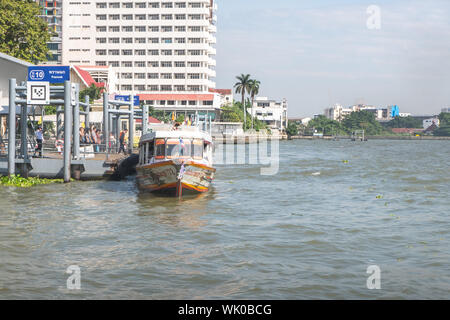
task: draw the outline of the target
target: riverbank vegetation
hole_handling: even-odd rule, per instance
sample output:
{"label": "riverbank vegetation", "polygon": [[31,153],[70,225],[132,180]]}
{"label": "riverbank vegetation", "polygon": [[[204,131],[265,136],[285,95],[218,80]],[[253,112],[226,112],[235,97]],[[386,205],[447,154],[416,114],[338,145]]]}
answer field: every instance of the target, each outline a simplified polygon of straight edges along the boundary
{"label": "riverbank vegetation", "polygon": [[440,124],[439,128],[434,131],[433,134],[436,136],[450,136],[450,113],[444,113],[444,112],[439,115]]}
{"label": "riverbank vegetation", "polygon": [[[221,108],[221,120],[225,122],[240,122],[244,123],[245,118],[244,115],[244,109],[241,102],[235,102],[232,104]],[[256,118],[251,117],[249,114],[250,120],[245,122],[246,123],[245,128],[247,130],[252,129],[252,125],[254,130],[259,131],[267,129],[267,127],[265,123],[261,121]],[[249,100],[246,100],[246,109],[251,108],[251,104]]]}
{"label": "riverbank vegetation", "polygon": [[26,188],[35,186],[40,185],[44,185],[56,183],[63,183],[63,179],[50,179],[32,178],[34,177],[26,178],[22,177],[19,175],[15,175],[8,177],[9,176],[1,177],[0,180],[0,186],[11,186],[15,187]]}

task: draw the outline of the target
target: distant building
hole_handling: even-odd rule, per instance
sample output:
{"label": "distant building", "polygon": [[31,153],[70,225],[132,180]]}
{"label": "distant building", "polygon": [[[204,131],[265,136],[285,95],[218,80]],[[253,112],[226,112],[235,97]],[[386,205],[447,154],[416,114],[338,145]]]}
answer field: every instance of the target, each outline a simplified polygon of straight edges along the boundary
{"label": "distant building", "polygon": [[439,127],[440,123],[440,120],[437,118],[429,118],[431,119],[427,119],[423,120],[423,127],[425,130],[429,128],[430,126],[435,125],[437,127]]}
{"label": "distant building", "polygon": [[287,112],[287,102],[285,98],[281,101],[272,100],[266,97],[256,97],[250,112],[254,118],[255,117],[259,120],[264,122],[272,129],[277,129],[281,131],[285,130],[288,121]]}
{"label": "distant building", "polygon": [[443,113],[450,113],[450,107],[445,107],[447,108],[444,108],[440,111]]}
{"label": "distant building", "polygon": [[220,100],[220,106],[223,107],[221,106],[231,105],[233,102],[233,96],[232,89],[217,89],[211,88],[210,87],[209,92],[217,94]]}
{"label": "distant building", "polygon": [[410,113],[399,113],[399,115],[397,116],[402,117],[409,117],[413,115]]}
{"label": "distant building", "polygon": [[333,120],[337,121],[341,121],[348,115],[357,110],[355,107],[344,108],[343,106],[339,104],[335,104],[333,107],[325,109],[324,113],[327,118]]}
{"label": "distant building", "polygon": [[399,115],[399,106],[390,106],[386,108],[380,108],[373,106],[364,105],[362,104],[356,105],[346,108],[339,104],[337,104],[332,107],[325,109],[324,115],[329,119],[337,121],[341,121],[347,116],[353,112],[362,111],[366,111],[374,114],[376,119],[379,121],[389,121],[394,117]]}
{"label": "distant building", "polygon": [[47,59],[48,61],[44,63],[54,65],[61,64],[62,54],[62,6],[63,0],[54,0],[50,1],[44,0],[35,0],[35,2],[39,4],[41,8],[41,14],[38,16],[47,22],[49,29],[52,33],[52,36],[50,40],[47,44],[50,54],[47,55]]}

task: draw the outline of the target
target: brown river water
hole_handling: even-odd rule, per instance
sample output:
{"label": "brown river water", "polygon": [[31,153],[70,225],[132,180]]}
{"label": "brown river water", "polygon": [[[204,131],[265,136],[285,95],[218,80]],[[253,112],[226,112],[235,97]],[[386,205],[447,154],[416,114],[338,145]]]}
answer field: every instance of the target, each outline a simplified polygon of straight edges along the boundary
{"label": "brown river water", "polygon": [[[263,177],[259,165],[219,164],[212,190],[207,195],[180,200],[139,194],[133,177],[121,182],[99,181],[40,186],[29,189],[0,187],[0,299],[287,299],[450,299],[450,141],[372,141],[358,143],[345,141],[286,141],[280,143],[280,160],[278,174]],[[374,265],[379,267],[381,289],[369,290],[367,286],[367,268]],[[67,288],[67,268],[72,265],[80,267],[80,290]]]}

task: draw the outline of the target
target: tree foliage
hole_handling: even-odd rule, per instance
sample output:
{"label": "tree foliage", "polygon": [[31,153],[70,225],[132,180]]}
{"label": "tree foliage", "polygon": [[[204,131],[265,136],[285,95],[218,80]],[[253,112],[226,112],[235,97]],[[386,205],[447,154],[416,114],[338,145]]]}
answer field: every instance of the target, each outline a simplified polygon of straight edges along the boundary
{"label": "tree foliage", "polygon": [[344,118],[342,124],[347,133],[350,133],[356,130],[365,130],[366,135],[377,135],[383,132],[384,130],[380,123],[376,119],[374,114],[365,110],[353,112]]}
{"label": "tree foliage", "polygon": [[288,135],[289,136],[294,136],[298,135],[299,131],[299,129],[298,125],[294,122],[289,121],[288,126],[286,130],[286,132]]}
{"label": "tree foliage", "polygon": [[421,128],[422,126],[422,121],[419,119],[414,118],[409,116],[408,117],[404,117],[396,116],[396,117],[384,125],[388,128]]}
{"label": "tree foliage", "polygon": [[89,96],[90,103],[93,103],[95,99],[96,100],[97,100],[101,98],[101,94],[103,90],[102,88],[98,87],[94,84],[91,85],[91,86],[84,89],[80,91],[80,96],[79,94],[80,101],[84,101],[85,97],[88,96]]}
{"label": "tree foliage", "polygon": [[0,0],[0,51],[11,56],[33,63],[38,63],[47,60],[48,49],[47,44],[50,40],[51,36],[49,32],[47,23],[44,20],[37,18],[40,13],[40,9],[36,2],[31,0]]}
{"label": "tree foliage", "polygon": [[441,126],[432,133],[436,136],[450,136],[450,113],[444,113],[444,112],[439,115],[440,125]]}
{"label": "tree foliage", "polygon": [[344,134],[348,133],[344,129],[341,123],[337,121],[329,119],[325,116],[321,115],[311,120],[308,124],[308,129],[312,130],[313,129],[323,133],[325,135],[337,135]]}
{"label": "tree foliage", "polygon": [[[244,123],[244,111],[241,102],[235,102],[230,106],[225,106],[221,108],[221,119],[226,122],[240,122]],[[253,128],[257,131],[263,130],[268,128],[265,123],[259,120],[255,117],[253,120]],[[251,129],[251,120],[246,123],[246,129]],[[250,101],[247,101],[247,108],[249,108]]]}

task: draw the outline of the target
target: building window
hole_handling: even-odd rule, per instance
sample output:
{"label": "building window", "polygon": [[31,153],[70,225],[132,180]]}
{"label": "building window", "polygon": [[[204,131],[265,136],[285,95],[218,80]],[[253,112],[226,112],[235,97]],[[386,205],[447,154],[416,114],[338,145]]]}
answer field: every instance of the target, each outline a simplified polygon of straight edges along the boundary
{"label": "building window", "polygon": [[147,77],[149,78],[147,79],[159,79],[159,74],[157,73],[148,73]]}
{"label": "building window", "polygon": [[161,91],[172,91],[172,86],[170,85],[161,85]]}
{"label": "building window", "polygon": [[166,68],[168,67],[172,67],[172,62],[170,61],[164,61],[162,62],[161,63],[161,67],[166,67]]}

